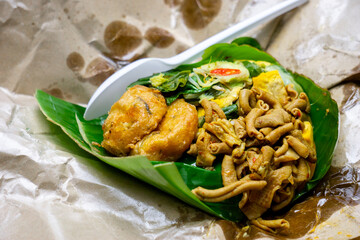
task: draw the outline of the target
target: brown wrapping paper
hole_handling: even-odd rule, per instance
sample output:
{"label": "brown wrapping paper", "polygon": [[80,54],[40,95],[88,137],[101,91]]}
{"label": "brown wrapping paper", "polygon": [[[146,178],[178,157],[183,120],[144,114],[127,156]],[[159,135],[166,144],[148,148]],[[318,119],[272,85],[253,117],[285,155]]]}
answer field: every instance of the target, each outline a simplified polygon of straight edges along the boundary
{"label": "brown wrapping paper", "polygon": [[[259,12],[282,0],[247,1],[215,0],[192,1],[183,0],[129,1],[0,1],[0,134],[2,142],[0,146],[0,217],[1,239],[220,239],[284,239],[288,238],[311,239],[352,239],[360,236],[358,228],[360,221],[359,193],[360,127],[359,81],[360,63],[360,28],[358,28],[360,4],[353,0],[339,1],[310,0],[308,4],[245,34],[257,38],[263,47],[285,67],[308,76],[322,87],[329,88],[340,109],[340,134],[331,169],[327,177],[305,201],[296,205],[283,215],[293,224],[288,235],[272,236],[252,226],[246,232],[242,224],[235,224],[217,219],[189,206],[166,194],[106,165],[78,149],[60,129],[48,123],[40,112],[33,95],[36,89],[41,89],[69,101],[86,104],[94,91],[112,73],[128,62],[143,57],[165,57],[172,56],[243,19]],[[64,146],[60,140],[70,143]]]}

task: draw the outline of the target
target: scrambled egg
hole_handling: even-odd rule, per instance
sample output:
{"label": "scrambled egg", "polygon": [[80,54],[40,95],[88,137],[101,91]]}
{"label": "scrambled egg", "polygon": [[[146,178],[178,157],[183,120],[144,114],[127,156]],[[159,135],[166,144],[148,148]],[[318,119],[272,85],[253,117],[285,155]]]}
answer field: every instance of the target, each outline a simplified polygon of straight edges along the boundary
{"label": "scrambled egg", "polygon": [[304,129],[302,135],[304,139],[305,140],[309,143],[311,147],[314,147],[315,145],[313,138],[313,128],[310,122],[308,121],[304,121],[305,128]]}
{"label": "scrambled egg", "polygon": [[276,70],[271,71],[262,73],[256,77],[253,78],[253,87],[272,93],[281,103],[285,102],[287,95],[287,94],[284,83],[279,72]]}
{"label": "scrambled egg", "polygon": [[239,87],[235,87],[225,96],[215,99],[211,100],[215,102],[222,108],[229,106],[235,102],[238,98],[238,97],[240,90],[244,87],[240,86]]}

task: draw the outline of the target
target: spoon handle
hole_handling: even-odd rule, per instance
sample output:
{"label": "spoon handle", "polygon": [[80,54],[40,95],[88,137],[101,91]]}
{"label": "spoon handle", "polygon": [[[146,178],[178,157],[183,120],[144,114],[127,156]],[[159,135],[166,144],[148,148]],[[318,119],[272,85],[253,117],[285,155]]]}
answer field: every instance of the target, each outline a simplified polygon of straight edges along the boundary
{"label": "spoon handle", "polygon": [[249,30],[261,24],[271,20],[301,5],[309,0],[287,0],[275,5],[272,7],[262,12],[244,20],[220,32],[192,47],[175,56],[173,56],[165,60],[173,65],[178,65],[184,63],[189,63],[201,56],[203,51],[207,48],[217,43],[227,42],[235,38]]}

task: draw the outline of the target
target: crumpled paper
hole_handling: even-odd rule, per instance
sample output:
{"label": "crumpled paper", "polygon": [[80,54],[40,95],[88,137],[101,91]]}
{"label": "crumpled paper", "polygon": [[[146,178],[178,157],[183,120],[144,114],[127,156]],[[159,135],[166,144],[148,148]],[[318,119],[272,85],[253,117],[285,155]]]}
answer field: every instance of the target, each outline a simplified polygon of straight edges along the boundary
{"label": "crumpled paper", "polygon": [[[253,227],[246,232],[238,225],[217,219],[187,205],[171,196],[101,162],[79,149],[59,128],[46,121],[32,96],[36,89],[42,89],[54,95],[73,102],[86,104],[94,91],[107,77],[127,63],[141,57],[166,57],[174,55],[229,26],[277,3],[282,0],[256,0],[242,1],[220,0],[207,1],[177,0],[152,1],[150,8],[145,1],[45,1],[6,1],[0,2],[0,134],[2,141],[0,148],[0,219],[1,239],[216,239],[278,239]],[[288,213],[294,219],[307,215],[308,224],[301,231],[284,236],[302,239],[352,239],[360,236],[359,229],[360,216],[358,187],[360,181],[359,164],[360,148],[359,144],[360,92],[358,84],[360,68],[360,30],[357,26],[360,4],[352,0],[340,1],[311,0],[306,5],[249,32],[245,35],[256,37],[264,48],[284,66],[311,78],[322,87],[329,88],[340,109],[340,134],[331,169],[328,176],[308,198],[294,206]]]}

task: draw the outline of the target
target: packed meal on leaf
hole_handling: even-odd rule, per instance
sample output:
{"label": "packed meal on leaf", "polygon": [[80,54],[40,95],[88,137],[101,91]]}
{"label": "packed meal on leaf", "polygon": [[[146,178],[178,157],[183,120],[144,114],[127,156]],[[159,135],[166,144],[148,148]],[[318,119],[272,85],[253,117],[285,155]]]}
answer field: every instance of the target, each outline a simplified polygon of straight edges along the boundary
{"label": "packed meal on leaf", "polygon": [[289,228],[289,224],[285,219],[265,220],[260,217],[268,210],[277,211],[289,205],[297,191],[301,190],[312,177],[317,159],[310,116],[310,103],[306,94],[287,71],[277,65],[262,61],[237,60],[237,61],[218,61],[205,64],[189,70],[172,71],[156,74],[149,78],[139,80],[131,85],[122,97],[112,107],[103,125],[104,138],[102,145],[106,150],[116,156],[143,155],[154,161],[180,161],[185,154],[193,156],[197,167],[212,171],[216,162],[221,162],[222,187],[217,189],[207,189],[201,186],[192,189],[193,194],[203,202],[220,202],[236,196],[241,196],[238,207],[254,225],[268,231],[276,231],[283,228]]}

